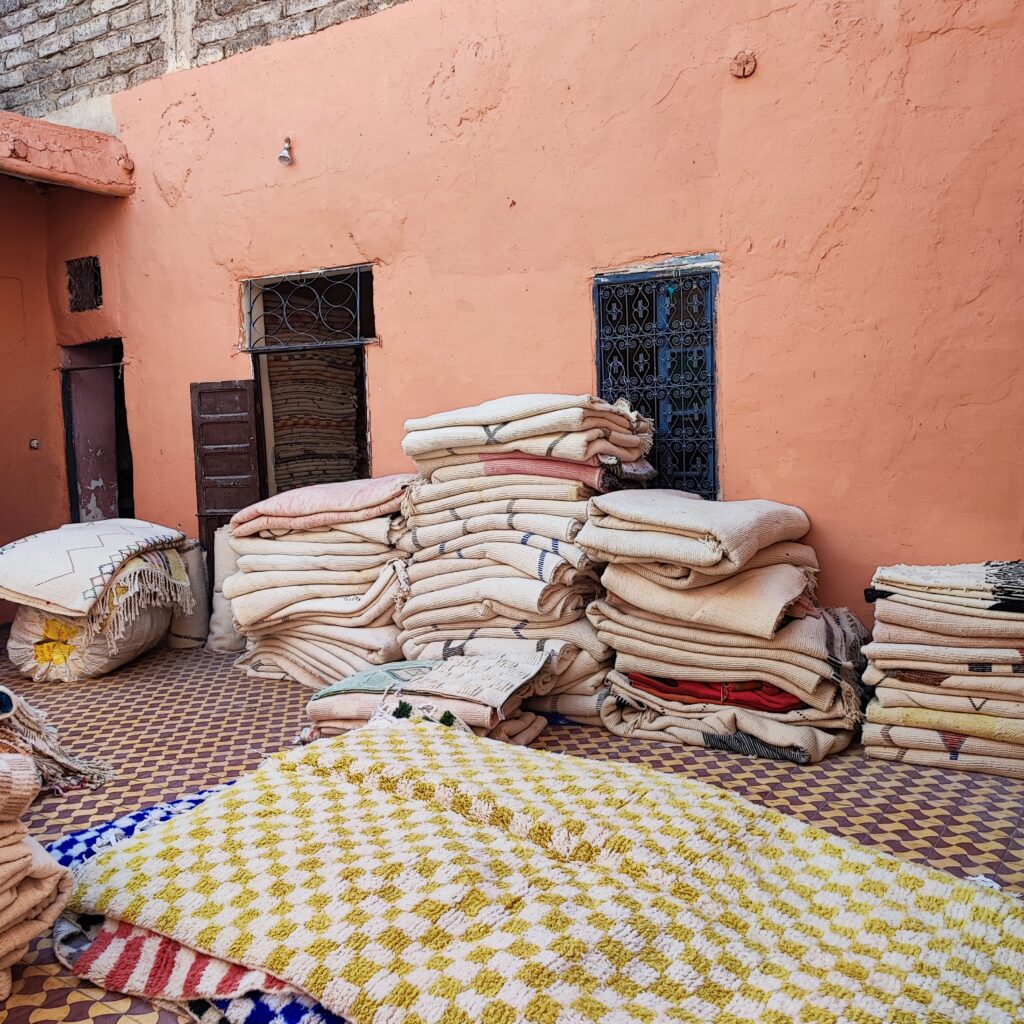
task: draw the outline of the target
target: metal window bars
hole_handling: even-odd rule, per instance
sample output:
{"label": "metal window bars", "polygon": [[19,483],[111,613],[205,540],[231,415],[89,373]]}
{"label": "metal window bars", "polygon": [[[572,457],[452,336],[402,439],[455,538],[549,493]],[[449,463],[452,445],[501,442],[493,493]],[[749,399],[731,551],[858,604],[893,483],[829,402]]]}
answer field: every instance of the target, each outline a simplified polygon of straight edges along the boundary
{"label": "metal window bars", "polygon": [[350,267],[318,270],[300,274],[247,280],[242,285],[246,329],[245,351],[265,353],[276,350],[298,351],[356,346],[376,343],[373,304],[372,265],[361,265]]}
{"label": "metal window bars", "polygon": [[74,312],[81,312],[99,309],[102,305],[102,282],[99,258],[94,255],[65,261],[69,302],[69,311]]}
{"label": "metal window bars", "polygon": [[609,400],[623,398],[654,423],[654,444],[649,458],[657,471],[656,486],[683,489],[713,499],[718,496],[717,447],[715,417],[715,301],[718,273],[714,257],[675,261],[638,271],[602,274],[595,278],[594,296],[597,331],[597,358],[600,395]]}

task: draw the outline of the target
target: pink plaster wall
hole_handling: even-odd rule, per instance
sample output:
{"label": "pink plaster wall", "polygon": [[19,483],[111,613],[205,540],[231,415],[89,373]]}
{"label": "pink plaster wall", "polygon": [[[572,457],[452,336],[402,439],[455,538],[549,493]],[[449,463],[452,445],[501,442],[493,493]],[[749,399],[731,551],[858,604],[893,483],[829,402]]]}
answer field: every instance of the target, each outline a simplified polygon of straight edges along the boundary
{"label": "pink plaster wall", "polygon": [[[0,249],[0,467],[3,484],[0,499],[0,544],[67,522],[64,445],[57,352],[46,287],[46,200],[28,183],[0,177],[0,217],[4,240]],[[10,619],[13,607],[0,601],[0,622]],[[39,440],[39,448],[32,450],[29,443],[32,438]]]}
{"label": "pink plaster wall", "polygon": [[[505,0],[418,0],[381,14],[146,84],[113,99],[135,169],[136,193],[111,212],[108,200],[66,194],[51,200],[51,245],[60,259],[99,247],[117,333],[124,338],[139,515],[196,529],[188,383],[250,375],[247,357],[239,354],[241,278],[373,260],[379,346],[367,355],[374,472],[403,468],[399,446],[404,418],[520,390],[586,391],[594,386],[593,273],[662,254],[722,253],[718,349],[721,477],[726,498],[771,497],[805,507],[824,568],[823,596],[864,610],[858,595],[878,563],[1006,558],[1024,555],[1024,475],[1015,467],[1024,437],[1022,190],[1024,119],[1018,80],[1024,9],[1012,1],[849,0],[770,6],[756,0],[715,3]],[[728,60],[742,48],[758,52],[758,72],[746,81],[730,77]],[[293,138],[295,163],[283,168],[275,158],[285,134]]]}

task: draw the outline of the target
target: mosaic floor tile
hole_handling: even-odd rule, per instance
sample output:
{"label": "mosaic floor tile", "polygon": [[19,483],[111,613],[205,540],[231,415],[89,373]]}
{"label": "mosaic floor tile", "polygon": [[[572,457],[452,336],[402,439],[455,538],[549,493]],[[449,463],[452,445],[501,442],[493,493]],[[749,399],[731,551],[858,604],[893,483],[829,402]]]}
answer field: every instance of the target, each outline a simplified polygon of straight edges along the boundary
{"label": "mosaic floor tile", "polygon": [[[266,755],[289,746],[302,724],[308,691],[296,685],[248,680],[233,668],[232,658],[199,652],[156,652],[106,679],[74,684],[42,684],[20,679],[3,659],[0,680],[50,715],[68,748],[84,756],[104,758],[118,769],[118,776],[101,789],[48,797],[36,803],[26,823],[42,842],[146,805],[187,794],[254,769]],[[866,759],[861,749],[852,749],[819,765],[802,766],[758,760],[735,754],[621,739],[597,727],[554,725],[534,744],[541,749],[595,759],[618,759],[700,779],[857,841],[958,874],[986,874],[1010,890],[1024,891],[1024,782]],[[14,972],[14,991],[0,1013],[2,1024],[42,1024],[86,1021],[97,1024],[178,1024],[177,1013],[81,983],[56,963],[48,940],[41,940]]]}

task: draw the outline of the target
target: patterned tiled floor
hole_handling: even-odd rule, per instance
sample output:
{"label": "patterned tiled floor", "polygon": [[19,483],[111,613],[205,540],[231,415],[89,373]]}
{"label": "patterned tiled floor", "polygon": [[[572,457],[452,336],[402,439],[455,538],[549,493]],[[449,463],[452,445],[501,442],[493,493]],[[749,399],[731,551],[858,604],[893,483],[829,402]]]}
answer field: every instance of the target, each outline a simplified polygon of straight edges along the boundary
{"label": "patterned tiled floor", "polygon": [[[100,790],[46,798],[36,804],[27,824],[43,842],[136,808],[189,793],[254,769],[264,756],[288,745],[301,725],[307,692],[298,686],[249,680],[233,669],[230,658],[199,652],[154,654],[106,679],[71,685],[37,684],[16,678],[4,659],[0,680],[49,713],[67,746],[81,755],[103,758],[117,767],[120,775]],[[702,779],[861,842],[959,874],[986,874],[1011,890],[1024,891],[1024,782],[871,761],[858,748],[815,766],[800,767],[728,754],[619,739],[599,729],[563,725],[550,728],[535,745],[545,749],[592,758],[617,758]],[[0,1013],[0,1021],[15,1024],[90,1021],[100,1024],[175,1024],[175,1013],[81,984],[55,962],[48,942],[40,942],[15,973],[14,992]]]}

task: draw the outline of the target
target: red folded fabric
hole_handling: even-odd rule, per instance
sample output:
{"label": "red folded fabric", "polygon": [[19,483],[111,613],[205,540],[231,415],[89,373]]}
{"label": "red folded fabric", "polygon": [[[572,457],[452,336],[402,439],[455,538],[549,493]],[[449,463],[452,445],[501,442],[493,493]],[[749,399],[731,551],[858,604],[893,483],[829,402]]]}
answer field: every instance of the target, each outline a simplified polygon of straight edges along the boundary
{"label": "red folded fabric", "polygon": [[763,711],[782,712],[803,708],[807,705],[799,698],[771,684],[755,681],[735,683],[714,683],[684,680],[664,680],[637,673],[628,673],[629,682],[639,690],[673,701],[685,704],[713,703]]}

